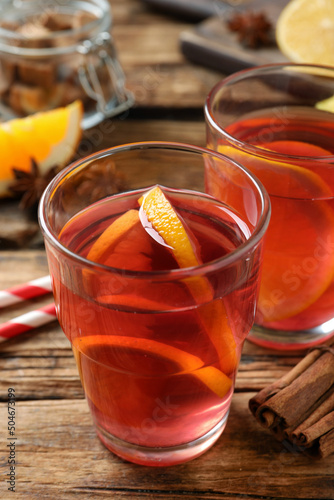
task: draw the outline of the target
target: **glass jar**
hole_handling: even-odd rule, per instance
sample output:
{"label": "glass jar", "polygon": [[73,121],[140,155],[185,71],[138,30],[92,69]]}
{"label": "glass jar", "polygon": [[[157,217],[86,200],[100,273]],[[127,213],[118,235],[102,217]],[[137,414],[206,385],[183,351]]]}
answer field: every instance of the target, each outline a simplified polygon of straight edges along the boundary
{"label": "glass jar", "polygon": [[0,6],[0,114],[4,120],[64,106],[78,99],[82,101],[84,108],[83,128],[87,129],[97,124],[107,117],[111,117],[124,111],[133,105],[133,96],[125,87],[125,79],[110,32],[112,21],[110,6],[106,0],[13,0],[2,0]]}

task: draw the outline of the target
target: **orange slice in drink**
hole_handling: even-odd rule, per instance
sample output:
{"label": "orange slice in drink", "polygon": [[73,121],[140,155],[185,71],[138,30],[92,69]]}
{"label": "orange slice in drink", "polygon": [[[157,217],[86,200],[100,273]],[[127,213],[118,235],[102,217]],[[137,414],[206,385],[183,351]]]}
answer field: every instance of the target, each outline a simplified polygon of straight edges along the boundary
{"label": "orange slice in drink", "polygon": [[191,241],[191,237],[185,228],[183,223],[158,185],[143,196],[139,201],[141,207],[140,211],[145,213],[148,221],[156,232],[160,235],[165,242],[172,250],[174,256],[180,268],[197,266],[201,263],[198,256],[195,247],[196,243],[195,240]]}
{"label": "orange slice in drink", "polygon": [[14,119],[0,124],[0,196],[9,195],[8,186],[14,181],[13,167],[25,171],[30,171],[31,165],[31,158],[35,159],[42,173],[56,165],[60,167],[65,166],[71,159],[79,143],[81,136],[81,122],[83,114],[83,107],[79,100],[65,107],[39,113],[23,118]]}
{"label": "orange slice in drink", "polygon": [[[197,378],[213,392],[222,399],[232,387],[232,380],[218,369],[212,366],[208,367],[204,366],[203,362],[200,358],[178,348],[162,343],[150,339],[111,335],[110,336],[100,335],[95,336],[77,337],[73,342],[73,349],[80,374],[82,375],[80,356],[80,352],[93,360],[97,360],[98,363],[117,370],[128,370],[129,367],[115,366],[125,360],[125,365],[131,363],[131,353],[141,356],[147,360],[140,365],[148,372],[143,375],[150,376],[152,370],[155,376],[160,365],[165,363],[174,372],[176,376],[180,374],[190,374]],[[85,386],[84,388],[90,398],[98,408],[101,404],[95,398],[94,384],[90,386]],[[152,361],[153,368],[149,366]]]}
{"label": "orange slice in drink", "polygon": [[273,141],[269,143],[264,143],[261,147],[268,150],[288,155],[299,156],[307,156],[311,157],[330,156],[332,153],[319,146],[312,144],[306,143],[301,141],[283,140],[278,141]]}
{"label": "orange slice in drink", "polygon": [[[197,266],[202,263],[192,240],[183,223],[158,185],[143,196],[139,201],[141,207],[140,211],[144,212],[148,221],[165,242],[172,250],[174,257],[181,268]],[[185,281],[196,302],[204,304],[200,307],[200,318],[221,360],[221,369],[226,373],[233,373],[237,367],[236,343],[228,321],[226,310],[221,300],[213,301],[214,295],[213,290],[207,278],[201,277],[192,277]]]}
{"label": "orange slice in drink", "polygon": [[334,95],[330,97],[322,100],[316,103],[315,107],[320,110],[321,110],[333,113],[334,111]]}
{"label": "orange slice in drink", "polygon": [[[284,320],[299,314],[320,298],[332,281],[334,272],[334,249],[327,251],[323,249],[323,244],[327,248],[332,239],[334,223],[334,212],[324,199],[332,197],[331,189],[317,173],[297,165],[272,161],[259,157],[253,156],[229,146],[222,145],[218,149],[248,168],[261,180],[271,197],[272,213],[265,239],[260,291],[258,303],[258,321],[268,323]],[[273,143],[272,150],[282,153],[282,148],[287,146],[291,155],[300,154],[303,149],[305,156],[314,154],[322,156],[330,153],[318,147],[293,141],[282,141]],[[219,172],[210,172],[210,186],[213,190],[212,194],[218,198],[220,197],[219,188]],[[267,149],[272,146],[268,142]]]}
{"label": "orange slice in drink", "polygon": [[[149,286],[144,280],[123,278],[119,273],[111,271],[109,275],[104,273],[98,273],[89,269],[83,269],[82,274],[83,286],[89,296],[93,296],[101,303],[112,305],[123,309],[167,311],[175,309],[177,303],[184,303],[185,298],[190,301],[189,293],[180,287],[176,287],[173,283],[166,282],[163,287],[159,286],[158,297],[155,285]],[[121,215],[110,224],[95,241],[88,252],[86,259],[115,269],[124,269],[132,271],[145,271],[152,270],[153,263],[151,258],[153,241],[143,228],[137,210],[132,209]],[[162,257],[165,264],[175,267],[175,260],[170,253],[161,245],[157,245],[156,253],[162,252]],[[67,233],[72,234],[71,227],[74,217],[63,227],[61,237],[65,243]]]}
{"label": "orange slice in drink", "polygon": [[[231,386],[232,380],[225,373],[230,373],[234,371],[237,363],[233,335],[230,341],[229,351],[225,356],[221,355],[221,359],[224,359],[224,373],[215,367],[204,367],[203,362],[200,358],[165,344],[143,339],[130,339],[111,335],[101,337],[85,337],[76,340],[81,342],[80,349],[85,353],[82,347],[91,349],[95,341],[98,346],[102,341],[109,346],[130,348],[138,351],[155,354],[175,361],[182,370],[196,371],[195,376],[220,397],[224,396]],[[122,253],[118,255],[118,245],[130,243],[133,256],[133,246],[135,241],[138,265],[131,260],[128,264],[128,268],[140,267],[141,256],[145,257],[145,250],[150,239],[141,224],[137,210],[130,210],[123,214],[109,225],[94,243],[87,254],[87,259],[114,267],[119,255],[125,264],[124,245]],[[95,276],[91,270],[83,270],[83,287],[91,292],[96,289],[97,300],[108,305],[112,304],[152,310],[160,310],[169,304],[161,303],[160,296],[157,302],[153,299],[138,296],[138,289],[134,295],[121,293],[113,295],[99,295],[100,282],[96,288],[94,284]],[[186,258],[187,252],[191,252],[192,265],[199,263],[182,224],[177,215],[159,188],[159,194],[163,195],[165,202],[163,208],[169,215],[166,226],[176,229],[178,236],[172,241],[167,237],[168,242],[177,245],[179,235],[181,243],[177,253],[179,259]],[[210,325],[214,316],[219,322],[219,334],[222,334],[220,322],[224,320],[223,311],[216,305],[214,310],[211,306],[210,311],[205,309],[203,314],[210,315]],[[203,279],[200,289],[196,287],[196,292],[210,293],[208,299],[212,300],[212,293],[207,282]],[[226,342],[222,342],[222,348],[226,347]],[[99,357],[99,361],[103,364],[103,359]],[[186,265],[187,261],[185,259],[182,264]],[[74,350],[77,344],[73,342]],[[233,359],[233,364],[229,361]]]}
{"label": "orange slice in drink", "polygon": [[103,261],[106,254],[110,255],[115,247],[127,233],[136,227],[140,227],[140,220],[137,210],[129,210],[123,214],[111,224],[107,228],[94,243],[87,254],[87,259],[88,259],[94,262],[99,262]]}
{"label": "orange slice in drink", "polygon": [[[258,148],[259,156],[251,155],[246,151],[243,151],[228,145],[218,145],[218,151],[246,167],[262,182],[270,195],[288,197],[309,199],[318,198],[327,198],[333,195],[332,191],[323,179],[318,174],[313,171],[298,165],[291,163],[279,162],[261,157],[261,148]],[[280,152],[279,147],[276,143],[272,151]],[[218,191],[221,182],[216,182]],[[305,151],[305,156],[308,156],[307,147]],[[212,194],[219,199],[219,194]],[[319,153],[322,157],[325,153]],[[211,185],[215,184],[212,180]]]}
{"label": "orange slice in drink", "polygon": [[[204,304],[201,308],[200,318],[219,355],[223,372],[217,369],[213,370],[206,368],[195,374],[201,381],[211,388],[215,387],[210,374],[215,373],[217,388],[212,390],[217,394],[226,394],[226,376],[235,372],[238,363],[235,340],[228,324],[226,312],[221,301],[212,302],[213,298],[213,291],[206,278],[192,278],[192,280],[187,280],[187,284],[196,301]],[[147,219],[152,225],[155,231],[159,229],[160,235],[164,234],[163,241],[170,247],[177,261],[182,263],[183,267],[195,266],[201,263],[181,221],[159,187],[155,187],[139,200],[142,204],[141,211],[148,207],[148,215]],[[114,253],[119,242],[126,240],[133,231],[139,228],[146,239],[150,241],[142,226],[138,224],[139,217],[137,210],[130,210],[118,218],[108,227],[94,243],[87,255],[88,259],[100,262],[107,257],[111,267],[113,263]],[[120,305],[120,301],[126,305],[126,296],[122,299],[121,295],[99,295],[98,290],[96,296],[105,303]],[[137,307],[143,304],[153,310],[158,306],[154,299],[138,297],[137,289]],[[83,274],[84,287],[91,290],[94,277],[92,271],[85,270]],[[134,305],[136,299],[126,289],[125,293]],[[162,224],[158,221],[159,217],[166,221]],[[141,244],[136,241],[139,245],[138,253],[141,253]],[[135,240],[131,239],[132,248]],[[205,301],[211,301],[206,305]]]}
{"label": "orange slice in drink", "polygon": [[259,317],[262,322],[275,322],[290,318],[302,312],[319,299],[332,283],[334,272],[334,249],[332,244],[334,221],[334,213],[326,201],[281,199],[272,196],[272,214],[265,241],[261,283],[258,305]]}

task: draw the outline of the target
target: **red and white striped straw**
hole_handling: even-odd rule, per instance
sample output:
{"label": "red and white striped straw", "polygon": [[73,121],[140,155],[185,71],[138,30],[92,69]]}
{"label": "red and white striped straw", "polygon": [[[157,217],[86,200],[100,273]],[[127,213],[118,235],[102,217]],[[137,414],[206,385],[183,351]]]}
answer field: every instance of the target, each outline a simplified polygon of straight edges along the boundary
{"label": "red and white striped straw", "polygon": [[22,285],[17,286],[9,288],[5,290],[0,291],[0,308],[3,308],[36,297],[52,292],[51,284],[51,280],[50,276],[45,276],[40,278],[30,281]]}
{"label": "red and white striped straw", "polygon": [[22,315],[12,319],[0,325],[0,342],[4,341],[8,339],[41,326],[49,323],[56,320],[56,313],[55,306],[53,303],[33,311],[31,311]]}

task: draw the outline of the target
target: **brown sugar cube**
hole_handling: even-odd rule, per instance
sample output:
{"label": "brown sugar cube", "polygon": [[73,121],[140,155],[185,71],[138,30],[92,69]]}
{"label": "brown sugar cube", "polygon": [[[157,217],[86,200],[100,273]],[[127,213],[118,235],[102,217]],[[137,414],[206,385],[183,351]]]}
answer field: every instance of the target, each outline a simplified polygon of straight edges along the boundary
{"label": "brown sugar cube", "polygon": [[56,93],[56,88],[51,90],[51,92],[41,87],[36,87],[25,85],[21,83],[15,83],[10,87],[9,96],[9,105],[15,112],[21,115],[25,115],[53,108],[57,106]]}
{"label": "brown sugar cube", "polygon": [[42,48],[50,46],[50,41],[47,39],[50,38],[50,30],[40,24],[36,22],[27,22],[18,28],[17,32],[24,38],[21,41],[21,46],[29,48]]}
{"label": "brown sugar cube", "polygon": [[12,37],[10,40],[10,44],[14,46],[20,46],[20,44],[16,38],[15,37],[15,32],[17,32],[20,26],[21,25],[17,22],[5,20],[1,21],[0,22],[0,27],[10,32],[11,32]]}
{"label": "brown sugar cube", "polygon": [[97,17],[92,14],[88,12],[82,11],[76,11],[73,17],[72,24],[73,29],[78,29],[95,20]]}
{"label": "brown sugar cube", "polygon": [[16,77],[16,68],[15,64],[11,61],[4,58],[0,60],[0,93],[2,93],[7,90],[10,85],[15,81]]}
{"label": "brown sugar cube", "polygon": [[60,83],[55,84],[51,89],[47,90],[40,87],[33,87],[18,83],[15,84],[10,87],[9,104],[15,112],[21,115],[25,115],[58,107],[62,104],[65,91],[66,90],[64,84]]}
{"label": "brown sugar cube", "polygon": [[57,12],[56,10],[49,9],[42,14],[39,19],[40,24],[52,32],[63,31],[72,29],[72,16]]}
{"label": "brown sugar cube", "polygon": [[56,68],[53,64],[46,62],[24,61],[20,61],[18,65],[18,75],[21,82],[26,84],[40,86],[44,88],[50,88],[54,83],[56,79]]}
{"label": "brown sugar cube", "polygon": [[21,25],[17,22],[13,21],[3,20],[4,21],[0,21],[0,27],[9,31],[15,32],[16,31],[17,31],[20,26]]}
{"label": "brown sugar cube", "polygon": [[74,43],[73,38],[71,35],[67,35],[67,36],[64,34],[59,35],[59,31],[57,34],[57,36],[54,36],[52,40],[52,46],[55,47],[62,47],[73,46]]}
{"label": "brown sugar cube", "polygon": [[61,106],[65,106],[75,101],[76,100],[80,100],[84,103],[88,100],[88,96],[87,95],[79,83],[71,82],[63,82],[62,85],[63,90],[62,99],[60,104]]}

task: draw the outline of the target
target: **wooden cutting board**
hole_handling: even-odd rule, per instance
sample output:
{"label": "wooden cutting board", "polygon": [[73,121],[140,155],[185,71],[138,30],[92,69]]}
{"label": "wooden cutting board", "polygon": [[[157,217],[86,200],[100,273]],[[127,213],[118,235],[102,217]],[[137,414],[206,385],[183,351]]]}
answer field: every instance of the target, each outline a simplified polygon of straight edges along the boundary
{"label": "wooden cutting board", "polygon": [[193,62],[210,67],[226,74],[230,74],[236,71],[259,65],[277,63],[287,62],[286,58],[279,50],[274,41],[272,46],[255,49],[247,48],[238,40],[238,34],[231,31],[228,27],[228,20],[238,11],[250,11],[256,13],[263,12],[272,24],[274,34],[277,20],[280,13],[283,8],[288,2],[288,0],[257,0],[237,9],[233,8],[224,11],[219,15],[211,17],[197,25],[194,29],[182,32],[180,38],[181,50],[186,57]]}

